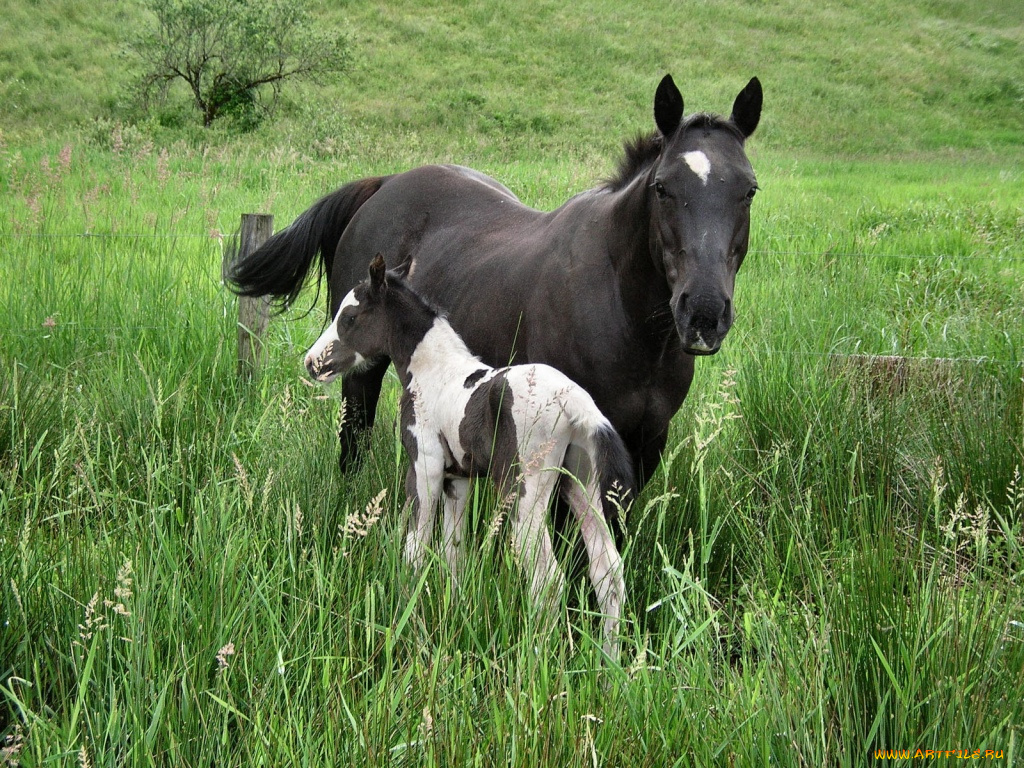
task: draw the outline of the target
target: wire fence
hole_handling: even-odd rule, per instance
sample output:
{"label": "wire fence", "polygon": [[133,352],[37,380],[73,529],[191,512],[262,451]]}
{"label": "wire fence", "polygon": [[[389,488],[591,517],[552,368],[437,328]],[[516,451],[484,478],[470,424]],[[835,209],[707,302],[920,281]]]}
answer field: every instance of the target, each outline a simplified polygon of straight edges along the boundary
{"label": "wire fence", "polygon": [[[902,260],[915,261],[976,261],[1024,263],[1024,257],[999,254],[913,253],[889,253],[882,251],[852,251],[827,248],[816,250],[750,249],[747,257],[805,257]],[[775,348],[757,350],[766,354],[796,357],[834,359],[898,359],[907,363],[976,365],[991,364],[1005,366],[1024,367],[1024,360],[999,359],[988,356],[949,356],[897,355],[886,353],[799,350]],[[178,240],[215,241],[220,245],[238,238],[238,233],[223,233],[214,231],[205,233],[184,232],[44,233],[0,233],[0,239],[43,240],[77,239],[82,240]],[[3,329],[3,335],[37,338],[56,332],[58,326],[65,331],[126,335],[139,331],[162,331],[171,328],[173,324],[87,325],[71,322],[50,323],[49,319],[37,327]]]}
{"label": "wire fence", "polygon": [[[1024,360],[1001,359],[989,356],[948,356],[902,355],[891,353],[859,351],[855,352],[799,350],[768,347],[758,347],[757,352],[761,354],[786,356],[797,358],[814,358],[826,360],[873,361],[890,361],[910,364],[933,365],[993,365],[1024,368]],[[106,336],[128,336],[139,331],[165,331],[179,326],[174,324],[152,325],[122,325],[86,326],[71,322],[33,328],[9,329],[0,332],[0,340],[5,334],[22,338],[45,338],[59,329],[77,332],[102,333]]]}
{"label": "wire fence", "polygon": [[81,233],[14,233],[0,233],[0,238],[45,239],[107,239],[122,238],[126,239],[149,238],[181,239],[185,238],[210,239],[233,236],[232,234],[211,233],[143,233],[139,232],[133,233],[91,233],[87,232]]}
{"label": "wire fence", "polygon": [[903,260],[965,260],[1011,262],[1019,262],[1024,263],[1024,256],[940,253],[932,254],[912,254],[838,250],[808,251],[774,250],[752,250],[747,255],[806,256],[816,256],[833,258],[839,256],[855,258],[871,258]]}
{"label": "wire fence", "polygon": [[[1010,262],[1024,263],[1024,255],[986,254],[966,254],[942,252],[924,254],[920,253],[890,253],[883,251],[851,250],[829,247],[816,250],[765,249],[751,249],[747,256],[785,256],[834,258],[839,256],[851,258],[908,260],[926,261],[931,260],[956,260]],[[16,232],[0,233],[0,239],[99,239],[169,239],[224,240],[237,237],[237,233],[224,233],[215,231],[204,233],[194,233],[190,232],[172,233],[119,232],[113,233],[23,233]]]}

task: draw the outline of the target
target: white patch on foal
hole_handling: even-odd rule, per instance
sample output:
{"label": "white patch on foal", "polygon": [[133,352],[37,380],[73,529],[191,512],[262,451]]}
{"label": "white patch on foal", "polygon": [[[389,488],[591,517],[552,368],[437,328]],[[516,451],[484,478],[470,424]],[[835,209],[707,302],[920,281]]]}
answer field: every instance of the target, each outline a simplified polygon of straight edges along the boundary
{"label": "white patch on foal", "polygon": [[[459,335],[453,330],[448,322],[440,318],[435,318],[432,325],[416,348],[410,359],[409,370],[412,374],[410,394],[415,402],[432,402],[431,396],[444,391],[450,396],[433,402],[432,409],[417,408],[417,419],[409,428],[419,444],[425,444],[419,433],[426,428],[436,434],[446,425],[455,425],[446,435],[453,455],[460,464],[465,458],[465,451],[459,439],[457,426],[461,421],[467,403],[475,388],[470,389],[460,386],[447,386],[454,381],[462,381],[471,372],[485,367],[469,350]],[[431,417],[424,423],[425,415]],[[492,371],[486,378],[493,376]]]}
{"label": "white patch on foal", "polygon": [[711,170],[711,163],[705,152],[699,151],[692,151],[682,154],[682,158],[695,175],[699,177],[704,185],[707,185]]}
{"label": "white patch on foal", "polygon": [[[337,324],[343,311],[347,308],[359,306],[359,302],[356,298],[353,289],[344,299],[333,321],[324,331],[308,351],[305,357],[306,366],[308,370],[311,362],[325,356],[331,346],[340,340],[337,331]],[[363,356],[355,352],[356,363],[354,367],[361,365],[364,361]]]}
{"label": "white patch on foal", "polygon": [[337,320],[337,316],[339,316],[343,310],[349,307],[357,307],[361,303],[356,299],[354,290],[351,290],[343,300],[340,306],[335,320]]}

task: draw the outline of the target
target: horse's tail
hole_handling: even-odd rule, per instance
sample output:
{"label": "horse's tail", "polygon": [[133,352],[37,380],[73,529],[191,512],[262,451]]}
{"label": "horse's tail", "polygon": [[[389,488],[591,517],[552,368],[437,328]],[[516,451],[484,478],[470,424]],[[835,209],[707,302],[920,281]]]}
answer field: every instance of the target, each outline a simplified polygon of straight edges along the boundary
{"label": "horse's tail", "polygon": [[328,286],[328,302],[330,302],[330,279],[337,245],[354,214],[381,186],[388,177],[371,177],[349,183],[323,197],[301,214],[287,227],[274,235],[258,248],[243,258],[233,262],[227,272],[226,279],[232,291],[243,296],[273,296],[283,309],[290,305],[298,295],[318,253],[320,257],[319,275],[326,275]]}
{"label": "horse's tail", "polygon": [[[621,437],[613,426],[588,395],[576,402],[568,414],[581,438],[578,442],[586,454],[600,493],[602,507],[606,521],[612,529],[617,539],[621,537],[623,530],[619,515],[620,509],[625,508],[634,498],[636,491],[635,473],[631,456]],[[570,464],[569,471],[575,471]]]}

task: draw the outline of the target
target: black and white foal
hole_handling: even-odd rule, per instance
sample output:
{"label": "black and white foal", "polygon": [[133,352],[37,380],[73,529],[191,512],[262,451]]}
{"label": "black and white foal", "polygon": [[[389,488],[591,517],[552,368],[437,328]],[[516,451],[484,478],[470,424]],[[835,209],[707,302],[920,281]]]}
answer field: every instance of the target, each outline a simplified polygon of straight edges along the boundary
{"label": "black and white foal", "polygon": [[535,364],[493,369],[474,356],[451,326],[395,273],[387,273],[380,254],[370,264],[370,277],[346,295],[334,320],[307,353],[304,364],[315,380],[325,382],[386,356],[392,359],[404,388],[401,403],[401,435],[411,462],[405,486],[413,511],[405,547],[405,558],[416,567],[422,566],[440,498],[444,497],[443,527],[446,559],[455,576],[466,522],[465,510],[471,478],[489,474],[504,497],[519,497],[513,513],[513,540],[522,564],[532,571],[532,596],[549,609],[558,603],[565,579],[554,556],[546,522],[551,494],[558,486],[578,522],[589,559],[589,574],[604,618],[604,650],[616,658],[618,626],[625,590],[622,561],[605,519],[615,513],[607,494],[616,484],[623,492],[633,487],[632,463],[621,439],[587,392],[551,366]]}

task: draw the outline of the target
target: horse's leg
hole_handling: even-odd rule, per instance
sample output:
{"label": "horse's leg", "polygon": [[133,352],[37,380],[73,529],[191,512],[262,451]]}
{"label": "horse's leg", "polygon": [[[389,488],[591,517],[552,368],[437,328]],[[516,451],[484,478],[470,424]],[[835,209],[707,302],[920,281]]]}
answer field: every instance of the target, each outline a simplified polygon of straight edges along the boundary
{"label": "horse's leg", "polygon": [[633,459],[637,484],[636,491],[638,495],[658,469],[668,439],[669,427],[666,421],[648,430],[642,429],[635,433],[632,440],[624,440]]}
{"label": "horse's leg", "polygon": [[694,357],[682,354],[672,363],[659,368],[652,383],[654,396],[649,397],[638,426],[628,434],[620,433],[633,459],[636,482],[636,494],[639,494],[658,469],[669,435],[670,422],[684,401],[690,388],[694,372]]}
{"label": "horse's leg", "polygon": [[[581,537],[586,548],[589,561],[589,577],[594,588],[603,617],[603,650],[613,660],[618,660],[618,630],[622,607],[625,600],[625,585],[622,560],[603,514],[600,487],[593,473],[580,471],[581,476],[575,479],[564,477],[561,487],[561,492],[572,509],[580,527]],[[572,458],[567,456],[569,468],[574,471]]]}
{"label": "horse's leg", "polygon": [[340,447],[339,468],[343,473],[358,463],[361,447],[360,442],[362,437],[373,425],[383,379],[391,360],[386,359],[371,364],[367,367],[344,376],[342,383],[342,393],[344,400],[344,418],[338,429],[338,435]]}
{"label": "horse's leg", "polygon": [[453,579],[457,583],[461,563],[466,521],[465,510],[470,490],[470,480],[466,478],[449,478],[445,483],[444,513],[443,518],[443,533],[446,557]]}
{"label": "horse's leg", "polygon": [[531,594],[537,607],[541,608],[552,623],[557,616],[556,608],[560,604],[565,578],[554,554],[551,538],[546,525],[548,503],[560,474],[549,466],[526,475],[522,481],[522,491],[513,524],[513,541],[521,563],[528,573],[532,572],[531,583]]}
{"label": "horse's leg", "polygon": [[425,560],[426,548],[429,544],[436,516],[438,502],[443,490],[443,456],[437,451],[424,450],[425,446],[419,446],[420,452],[415,461],[410,464],[406,480],[406,488],[407,498],[412,500],[412,515],[410,519],[405,548],[405,560],[417,570],[421,568]]}

